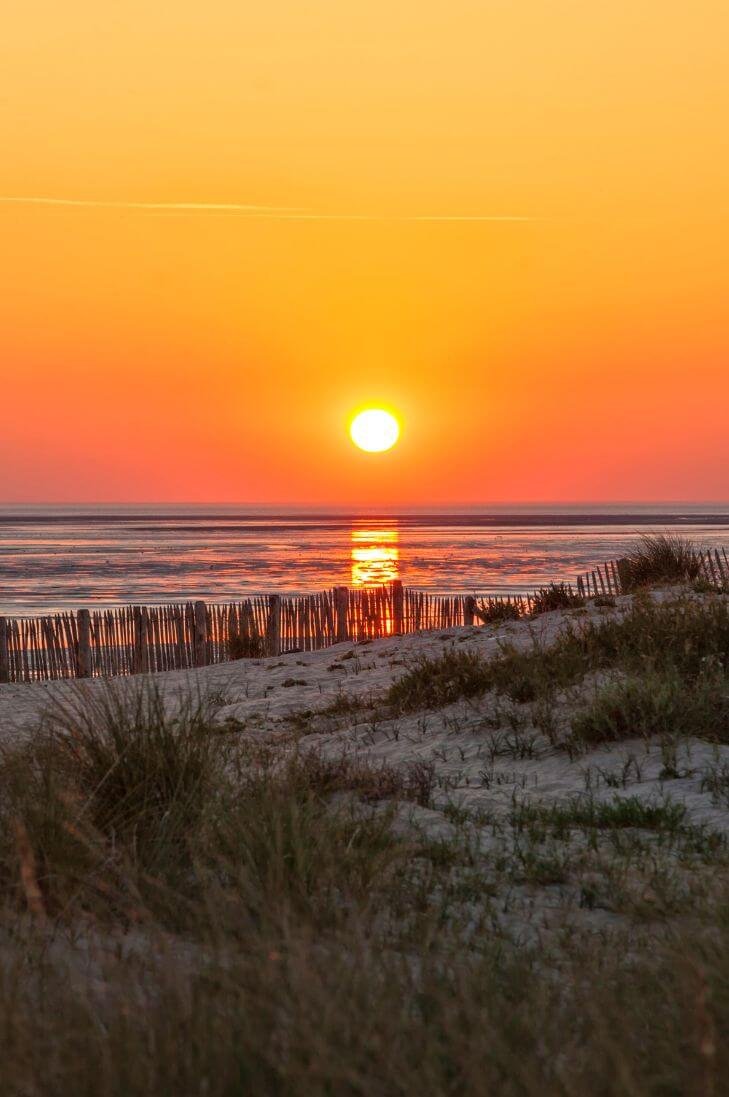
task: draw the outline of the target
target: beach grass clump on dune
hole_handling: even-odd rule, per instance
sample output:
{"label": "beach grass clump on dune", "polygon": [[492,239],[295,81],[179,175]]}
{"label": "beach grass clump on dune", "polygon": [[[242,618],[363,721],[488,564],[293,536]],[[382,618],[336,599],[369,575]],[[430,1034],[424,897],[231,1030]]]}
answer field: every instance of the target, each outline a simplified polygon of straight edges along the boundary
{"label": "beach grass clump on dune", "polygon": [[648,673],[639,677],[633,676],[603,688],[589,705],[572,719],[572,733],[576,742],[591,745],[614,742],[633,737],[696,737],[719,743],[729,743],[729,675],[716,670],[693,677],[672,670],[661,673]]}
{"label": "beach grass clump on dune", "polygon": [[213,725],[212,708],[203,697],[183,696],[171,712],[156,681],[121,685],[101,692],[79,691],[64,702],[57,703],[48,716],[49,747],[67,770],[77,794],[84,801],[84,813],[102,834],[114,834],[117,840],[132,841],[140,859],[155,862],[154,852],[185,842],[198,825],[212,791],[221,779],[225,758],[225,742]]}
{"label": "beach grass clump on dune", "polygon": [[367,774],[365,765],[354,767],[295,757],[284,765],[238,776],[239,790],[226,801],[225,812],[217,813],[213,831],[201,855],[201,873],[206,882],[206,903],[214,905],[213,924],[235,934],[267,927],[272,933],[291,922],[320,931],[346,921],[350,912],[378,902],[397,864],[404,862],[410,847],[393,834],[389,812],[361,811],[360,792],[371,801],[404,797],[403,786],[383,769]]}
{"label": "beach grass clump on dune", "polygon": [[694,542],[676,534],[647,534],[640,537],[636,546],[625,557],[627,564],[626,570],[627,590],[635,590],[642,587],[665,583],[676,583],[693,581],[699,577],[701,570],[699,557]]}
{"label": "beach grass clump on dune", "polygon": [[406,672],[392,684],[385,696],[386,703],[396,711],[402,712],[441,707],[461,699],[465,699],[479,695],[492,687],[492,679],[489,662],[475,652],[449,648],[436,657],[424,657],[414,662]]}
{"label": "beach grass clump on dune", "polygon": [[535,639],[526,647],[503,643],[500,652],[489,660],[474,652],[449,649],[438,656],[419,660],[387,690],[385,701],[397,712],[441,707],[461,699],[473,698],[492,690],[506,695],[518,703],[531,703],[577,684],[589,673],[614,669],[639,678],[651,672],[673,672],[690,677],[729,667],[729,604],[724,599],[683,597],[667,602],[659,602],[640,596],[624,614],[566,623],[556,640],[547,646]]}
{"label": "beach grass clump on dune", "polygon": [[579,632],[591,668],[613,667],[636,672],[653,669],[674,668],[686,674],[699,674],[709,665],[729,667],[729,603],[720,598],[697,599],[690,597],[679,597],[667,602],[653,600],[649,597],[637,597],[626,614],[587,624]]}
{"label": "beach grass clump on dune", "polygon": [[585,598],[577,594],[565,583],[552,583],[547,586],[538,589],[533,596],[531,603],[531,611],[534,616],[555,610],[579,608],[585,605]]}
{"label": "beach grass clump on dune", "polygon": [[498,624],[510,621],[519,620],[522,616],[522,611],[519,603],[497,598],[479,599],[478,610],[480,620],[487,624]]}
{"label": "beach grass clump on dune", "polygon": [[236,924],[297,916],[329,921],[366,893],[376,894],[390,864],[410,848],[392,834],[389,812],[377,809],[381,802],[429,803],[434,780],[433,767],[421,762],[395,769],[346,758],[326,760],[311,752],[276,761],[263,753],[253,759],[236,745],[235,737],[211,722],[205,699],[184,697],[170,716],[155,683],[144,682],[94,695],[80,692],[55,709],[41,734],[28,744],[0,755],[0,907],[34,909],[45,917],[69,918],[84,912],[105,923],[143,921],[192,933],[207,932],[204,905],[212,901]]}
{"label": "beach grass clump on dune", "polygon": [[22,898],[28,879],[47,913],[56,914],[73,905],[96,911],[139,909],[146,882],[169,887],[187,879],[195,846],[217,801],[226,761],[226,742],[212,727],[209,705],[194,696],[183,698],[171,716],[157,685],[146,681],[95,692],[74,689],[53,707],[36,737],[21,748],[6,749],[0,757],[0,885],[5,899],[10,893]]}

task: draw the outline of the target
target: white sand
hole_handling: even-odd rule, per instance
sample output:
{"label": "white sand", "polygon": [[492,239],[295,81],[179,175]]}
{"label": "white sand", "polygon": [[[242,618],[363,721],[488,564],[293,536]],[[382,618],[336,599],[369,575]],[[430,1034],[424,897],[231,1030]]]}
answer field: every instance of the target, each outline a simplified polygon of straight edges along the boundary
{"label": "white sand", "polygon": [[[498,727],[490,726],[497,707],[508,710],[508,703],[490,698],[376,722],[366,709],[346,718],[313,720],[314,732],[305,736],[302,744],[330,755],[355,754],[397,767],[420,761],[433,764],[437,780],[436,803],[499,811],[510,806],[514,795],[551,801],[590,790],[597,799],[625,795],[651,799],[669,796],[686,805],[689,820],[729,831],[729,811],[715,806],[701,782],[708,765],[729,759],[729,747],[716,747],[698,739],[681,742],[677,758],[681,779],[662,780],[664,765],[660,747],[638,738],[586,754],[573,761],[538,734],[521,732],[516,739],[507,719]],[[430,632],[356,645],[342,644],[322,651],[221,664],[192,672],[172,672],[153,676],[170,702],[192,688],[215,696],[217,721],[236,720],[242,733],[286,746],[298,736],[290,714],[322,710],[339,695],[377,699],[412,661],[441,652],[449,644],[493,655],[504,641],[520,645],[551,641],[568,622],[621,611],[628,599],[619,599],[618,609],[554,612],[529,622]],[[33,734],[50,702],[77,688],[63,683],[0,685],[0,743],[8,744]],[[624,788],[608,786],[600,775],[619,773],[628,765],[629,777]],[[107,683],[98,679],[83,686],[90,692],[107,688]],[[431,823],[445,825],[445,817],[436,811]]]}

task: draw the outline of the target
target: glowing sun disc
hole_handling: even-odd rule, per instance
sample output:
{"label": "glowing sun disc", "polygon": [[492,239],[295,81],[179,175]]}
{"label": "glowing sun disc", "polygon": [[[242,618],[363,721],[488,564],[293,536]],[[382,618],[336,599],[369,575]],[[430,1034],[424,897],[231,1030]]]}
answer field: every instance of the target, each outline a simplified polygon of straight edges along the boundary
{"label": "glowing sun disc", "polygon": [[382,409],[368,409],[355,416],[350,425],[350,436],[355,445],[367,452],[382,452],[388,450],[397,442],[400,431],[398,422],[392,414]]}

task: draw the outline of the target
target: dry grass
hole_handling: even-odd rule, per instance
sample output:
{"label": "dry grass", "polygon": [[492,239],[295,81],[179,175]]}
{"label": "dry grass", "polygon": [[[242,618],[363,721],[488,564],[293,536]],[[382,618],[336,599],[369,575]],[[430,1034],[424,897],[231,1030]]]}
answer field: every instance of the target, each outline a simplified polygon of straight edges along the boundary
{"label": "dry grass", "polygon": [[519,604],[499,598],[489,598],[478,601],[478,610],[481,620],[488,624],[499,624],[507,621],[518,620],[523,616]]}
{"label": "dry grass", "polygon": [[581,595],[574,593],[566,583],[553,583],[546,587],[540,588],[534,594],[531,605],[533,616],[556,610],[578,608],[585,605],[585,600]]}
{"label": "dry grass", "polygon": [[701,570],[695,544],[690,540],[674,534],[648,534],[641,536],[636,547],[631,550],[626,557],[628,568],[628,590],[635,590],[642,587],[667,583],[680,583],[695,580],[699,577]]}
{"label": "dry grass", "polygon": [[[154,686],[131,684],[91,705],[83,693],[61,708],[28,747],[0,758],[0,1042],[4,1092],[13,1097],[233,1097],[252,1093],[288,1097],[464,1095],[476,1097],[655,1097],[729,1094],[729,893],[725,841],[690,822],[684,809],[667,798],[587,795],[545,805],[515,798],[504,814],[473,821],[454,802],[436,839],[417,828],[440,794],[432,765],[393,768],[270,745],[217,726],[207,700],[190,696],[171,714]],[[583,735],[610,740],[604,729],[643,722],[645,734],[696,733],[726,715],[729,607],[720,598],[659,605],[640,599],[627,614],[573,624],[552,648],[506,649],[491,661],[448,648],[438,660],[418,662],[393,688],[390,705],[398,712],[494,690],[511,697],[545,699],[597,669],[620,672],[609,698],[600,691],[583,706]],[[520,897],[538,911],[531,936],[503,920]],[[718,805],[726,800],[726,768],[718,763],[705,780]],[[592,919],[589,932],[576,930],[575,909]]]}

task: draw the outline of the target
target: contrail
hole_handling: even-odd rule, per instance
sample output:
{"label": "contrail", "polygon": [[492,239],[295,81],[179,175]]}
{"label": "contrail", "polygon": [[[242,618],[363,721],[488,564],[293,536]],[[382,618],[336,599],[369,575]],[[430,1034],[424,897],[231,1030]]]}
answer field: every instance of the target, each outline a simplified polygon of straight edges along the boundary
{"label": "contrail", "polygon": [[190,202],[152,202],[101,200],[30,196],[0,196],[0,203],[31,206],[91,208],[138,211],[198,213],[211,212],[225,212],[243,215],[249,219],[312,221],[414,222],[526,222],[536,220],[532,217],[513,214],[473,215],[438,214],[400,215],[352,213],[322,213],[298,207],[276,206],[236,203]]}
{"label": "contrail", "polygon": [[301,207],[283,207],[234,203],[162,202],[149,202],[77,199],[53,197],[19,196],[0,196],[0,202],[8,204],[79,207],[139,210],[204,211],[225,211],[249,213],[263,213],[292,212]]}

